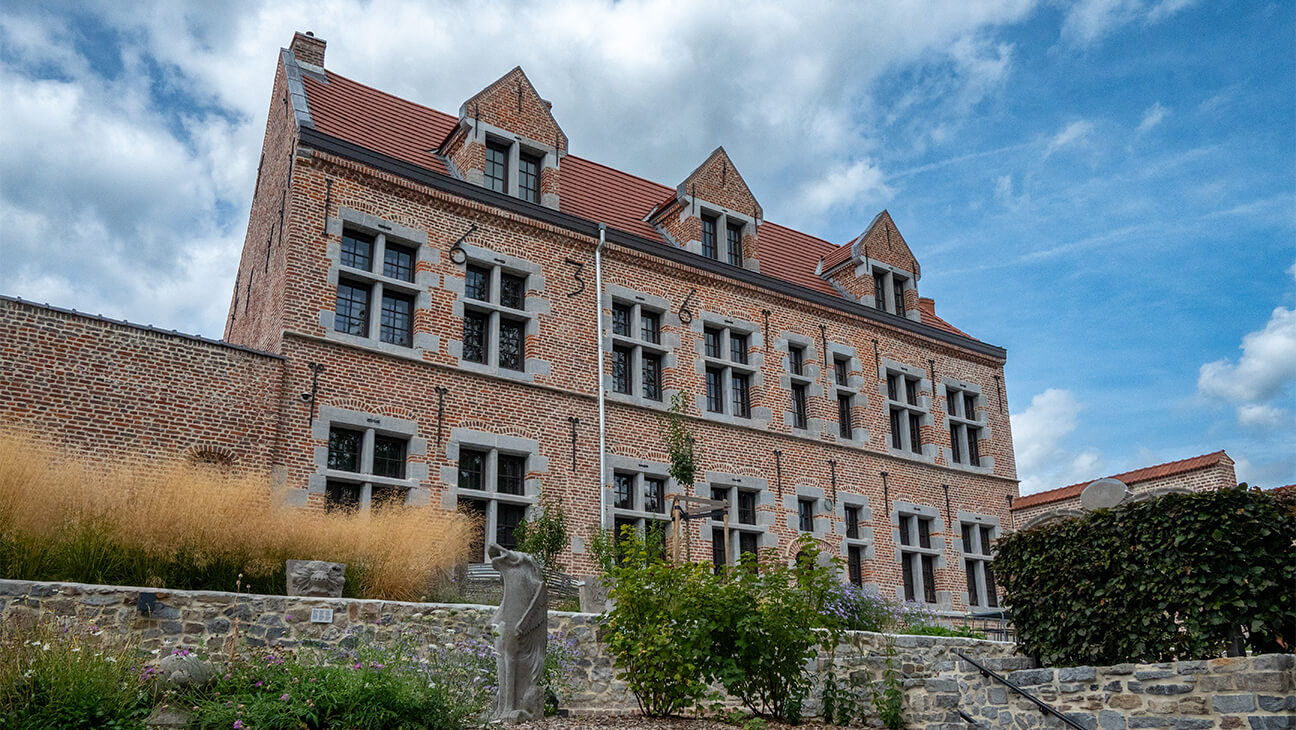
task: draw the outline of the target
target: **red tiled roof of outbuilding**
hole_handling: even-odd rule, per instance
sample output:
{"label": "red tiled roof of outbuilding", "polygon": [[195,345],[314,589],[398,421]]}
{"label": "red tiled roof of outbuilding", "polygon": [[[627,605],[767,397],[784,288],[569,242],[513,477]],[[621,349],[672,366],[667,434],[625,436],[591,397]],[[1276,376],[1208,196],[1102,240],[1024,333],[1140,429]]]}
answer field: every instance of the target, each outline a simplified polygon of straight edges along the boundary
{"label": "red tiled roof of outbuilding", "polygon": [[[1153,479],[1177,475],[1216,465],[1225,459],[1231,461],[1224,450],[1216,452],[1138,469],[1108,477],[1116,479],[1128,485]],[[1023,496],[1014,501],[1013,510],[1050,503],[1078,496],[1091,481],[1088,481],[1068,486]]]}

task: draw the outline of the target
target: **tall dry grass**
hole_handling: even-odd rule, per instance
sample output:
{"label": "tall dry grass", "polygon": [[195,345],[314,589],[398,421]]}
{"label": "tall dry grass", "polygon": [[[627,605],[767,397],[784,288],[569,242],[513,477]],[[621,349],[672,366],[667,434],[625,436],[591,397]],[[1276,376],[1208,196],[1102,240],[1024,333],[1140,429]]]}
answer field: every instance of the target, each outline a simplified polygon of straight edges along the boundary
{"label": "tall dry grass", "polygon": [[178,460],[170,463],[127,461],[109,465],[86,463],[23,435],[0,433],[0,576],[28,580],[59,580],[231,591],[241,573],[244,586],[255,592],[284,593],[286,559],[323,560],[348,564],[346,595],[394,600],[417,600],[427,595],[436,580],[467,560],[472,526],[467,518],[423,508],[393,507],[365,514],[325,514],[287,506],[265,477],[226,474],[210,467]]}

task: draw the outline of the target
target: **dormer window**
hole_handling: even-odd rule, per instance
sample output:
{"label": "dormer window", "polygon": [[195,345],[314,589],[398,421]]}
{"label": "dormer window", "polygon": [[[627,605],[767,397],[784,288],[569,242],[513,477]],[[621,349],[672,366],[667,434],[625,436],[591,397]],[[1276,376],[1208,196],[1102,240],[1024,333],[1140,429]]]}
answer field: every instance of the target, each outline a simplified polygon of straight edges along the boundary
{"label": "dormer window", "polygon": [[540,172],[542,165],[542,161],[540,157],[522,151],[519,155],[518,175],[519,179],[518,195],[524,200],[538,204],[540,200]]}
{"label": "dormer window", "polygon": [[743,262],[743,250],[742,243],[743,225],[735,223],[728,223],[726,229],[728,263],[738,266],[742,266]]}
{"label": "dormer window", "polygon": [[714,259],[718,259],[717,236],[718,218],[714,216],[704,214],[701,216],[702,236],[702,255],[708,258]]}
{"label": "dormer window", "polygon": [[904,292],[909,279],[901,274],[879,268],[875,264],[873,274],[873,299],[874,307],[880,310],[892,313],[902,317],[906,316],[906,308]]}
{"label": "dormer window", "polygon": [[508,164],[510,153],[510,145],[492,140],[487,142],[484,178],[485,186],[497,192],[508,193]]}

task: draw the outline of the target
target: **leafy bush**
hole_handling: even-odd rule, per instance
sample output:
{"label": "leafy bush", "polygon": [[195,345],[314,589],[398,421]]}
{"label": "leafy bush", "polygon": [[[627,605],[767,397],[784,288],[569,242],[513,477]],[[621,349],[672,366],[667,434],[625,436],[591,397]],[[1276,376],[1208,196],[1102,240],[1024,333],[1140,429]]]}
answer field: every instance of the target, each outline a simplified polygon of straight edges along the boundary
{"label": "leafy bush", "polygon": [[963,638],[986,639],[985,634],[976,630],[964,627],[953,628],[937,625],[928,625],[924,624],[909,627],[900,633],[911,635],[918,635]]}
{"label": "leafy bush", "polygon": [[106,642],[96,626],[67,619],[42,618],[34,623],[10,622],[0,632],[0,728],[28,729],[97,728],[120,730],[143,727],[151,704],[141,679],[141,664],[132,645]]}
{"label": "leafy bush", "polygon": [[515,533],[519,550],[534,556],[544,570],[556,570],[560,567],[557,558],[567,546],[568,536],[565,513],[560,501],[542,490],[539,499],[539,510],[533,510],[533,517],[526,519],[517,526]]}
{"label": "leafy bush", "polygon": [[192,589],[231,590],[242,573],[244,587],[258,593],[281,594],[285,588],[284,564],[287,559],[315,559],[347,563],[346,593],[350,596],[416,601],[427,592],[435,577],[466,560],[471,526],[465,517],[419,508],[389,507],[366,514],[326,514],[281,505],[267,475],[227,473],[187,462],[137,464],[125,460],[93,466],[14,434],[0,434],[0,577],[29,580],[55,580]]}
{"label": "leafy bush", "polygon": [[1171,495],[1090,513],[1082,518],[1010,534],[1001,540],[993,566],[1012,611],[1020,648],[1046,665],[1106,664],[1209,658],[1225,654],[1230,644],[1256,652],[1292,651],[1296,641],[1296,550],[1296,504],[1291,498],[1240,486],[1219,491]]}

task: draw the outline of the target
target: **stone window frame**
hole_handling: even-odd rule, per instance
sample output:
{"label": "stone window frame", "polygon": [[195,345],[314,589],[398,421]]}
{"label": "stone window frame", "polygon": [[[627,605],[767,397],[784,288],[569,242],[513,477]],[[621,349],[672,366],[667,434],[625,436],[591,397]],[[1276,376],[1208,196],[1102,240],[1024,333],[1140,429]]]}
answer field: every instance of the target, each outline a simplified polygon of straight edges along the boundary
{"label": "stone window frame", "polygon": [[[951,446],[942,447],[943,457],[947,465],[957,469],[987,474],[994,473],[994,457],[978,446],[978,455],[979,465],[972,464],[968,458],[969,453],[968,442],[972,431],[976,430],[978,442],[988,442],[993,435],[988,420],[989,407],[986,398],[978,384],[944,376],[941,380],[945,390],[945,415],[943,419],[943,431],[951,436]],[[975,399],[975,407],[980,418],[969,418],[965,415],[955,415],[951,402],[951,391],[957,392],[959,396],[958,400],[961,411],[964,394],[972,394]],[[953,457],[953,441],[954,435],[951,430],[959,426],[960,446],[964,459],[956,462]]]}
{"label": "stone window frame", "polygon": [[[860,586],[877,588],[876,582],[864,583],[865,567],[866,563],[875,559],[874,532],[872,525],[872,512],[867,495],[839,493],[838,503],[834,507],[834,530],[843,537],[840,542],[839,555],[842,560],[842,579],[850,584],[849,567],[850,548],[858,548],[860,552],[861,580]],[[848,533],[847,510],[851,508],[859,509],[858,531],[856,537],[850,537]]]}
{"label": "stone window frame", "polygon": [[[837,398],[842,395],[849,395],[851,399],[851,437],[847,438],[841,435],[839,419],[837,428],[831,430],[838,443],[858,448],[864,448],[870,445],[871,435],[867,425],[869,398],[865,390],[865,382],[864,367],[854,347],[840,343],[828,342],[829,359],[833,364],[833,370],[827,374],[834,394],[833,401],[835,416],[836,412]],[[835,366],[838,360],[844,360],[847,365],[847,382],[844,386],[837,383],[836,379]]]}
{"label": "stone window frame", "polygon": [[[933,387],[926,370],[881,357],[878,369],[879,384],[878,389],[884,408],[884,415],[887,428],[885,443],[889,455],[908,460],[934,464],[938,446],[929,440],[923,443],[919,452],[912,451],[911,445],[909,420],[917,418],[920,433],[923,426],[930,427],[935,423],[931,412]],[[888,388],[888,374],[917,380],[916,395],[918,404],[910,404],[903,400],[890,400]],[[898,449],[892,442],[892,431],[890,427],[890,414],[893,407],[904,409],[904,425],[901,429],[901,445]]]}
{"label": "stone window frame", "polygon": [[[740,533],[755,534],[757,542],[757,553],[764,549],[777,546],[777,537],[773,532],[775,521],[773,510],[775,506],[775,495],[770,491],[768,480],[758,477],[722,472],[706,472],[703,479],[706,491],[705,496],[711,497],[715,489],[733,489],[756,494],[755,507],[755,525],[741,524],[738,520],[738,502],[736,498],[730,500],[729,508],[730,528],[730,544],[726,546],[726,558],[731,555],[738,555]],[[700,520],[696,534],[702,545],[713,545],[713,530],[723,530],[723,519]]]}
{"label": "stone window frame", "polygon": [[[774,344],[780,354],[782,367],[778,385],[788,393],[787,407],[782,414],[782,424],[796,434],[808,437],[816,437],[824,431],[825,418],[815,416],[815,410],[811,405],[816,398],[822,399],[825,392],[820,380],[822,374],[821,353],[813,338],[789,331],[780,331],[775,338]],[[802,428],[796,425],[795,401],[794,388],[798,386],[804,387],[806,394],[806,427]],[[801,374],[793,373],[791,351],[792,347],[801,348],[804,354]]]}
{"label": "stone window frame", "polygon": [[[644,534],[644,529],[650,522],[663,524],[668,530],[671,523],[669,495],[678,491],[677,483],[669,474],[670,465],[612,454],[605,454],[606,472],[604,482],[611,493],[606,501],[610,514],[609,522],[615,527],[617,520],[633,520],[640,535]],[[615,486],[614,477],[618,474],[630,474],[634,476],[633,498],[634,506],[629,509],[615,507]],[[644,507],[644,487],[646,479],[662,479],[663,485],[663,511],[659,513],[647,511]]]}
{"label": "stone window frame", "polygon": [[[455,427],[451,429],[445,448],[446,464],[440,468],[440,480],[443,485],[441,508],[454,512],[458,510],[460,498],[487,502],[486,519],[484,526],[484,548],[491,544],[497,528],[496,509],[499,502],[524,507],[529,512],[538,502],[543,475],[548,473],[548,458],[541,454],[539,440],[504,434],[498,434]],[[527,458],[522,496],[497,492],[498,457],[502,453]],[[460,456],[463,449],[486,452],[482,490],[463,489],[459,487]]]}
{"label": "stone window frame", "polygon": [[470,117],[466,120],[471,126],[471,140],[483,146],[483,170],[469,170],[465,175],[450,165],[453,174],[471,183],[485,187],[485,147],[488,141],[509,147],[507,166],[507,189],[504,194],[528,203],[520,194],[520,155],[524,153],[542,160],[538,172],[540,183],[539,205],[553,209],[559,209],[559,198],[556,193],[545,193],[542,182],[545,170],[557,171],[560,166],[560,161],[567,153],[555,151],[552,143],[533,140],[483,121]]}
{"label": "stone window frame", "polygon": [[[388,354],[422,359],[425,353],[439,351],[440,336],[427,332],[420,332],[416,326],[417,312],[431,308],[431,290],[439,287],[440,277],[431,269],[439,263],[439,252],[427,243],[427,232],[346,207],[339,207],[337,216],[328,219],[326,229],[329,239],[326,245],[326,255],[329,261],[327,283],[335,292],[342,279],[369,286],[368,333],[363,337],[335,330],[336,298],[319,311],[319,321],[326,339]],[[382,296],[388,289],[412,298],[411,325],[411,345],[406,346],[383,342],[380,338]],[[354,230],[374,237],[370,272],[341,264],[341,240],[344,232]],[[413,282],[389,277],[379,273],[388,239],[414,251]]]}
{"label": "stone window frame", "polygon": [[[860,304],[891,314],[896,315],[894,299],[894,284],[897,277],[904,279],[902,291],[917,290],[916,276],[911,272],[870,258],[866,264],[860,264],[855,271],[856,276],[864,279],[869,283],[865,288],[865,293],[860,299]],[[884,288],[885,300],[879,307],[875,294],[875,277],[880,274],[885,280]],[[898,316],[915,321],[921,321],[921,310],[905,308]]]}
{"label": "stone window frame", "polygon": [[[742,225],[741,237],[746,238],[749,234],[755,236],[760,222],[752,216],[698,199],[691,195],[683,195],[681,201],[683,205],[679,218],[681,224],[689,217],[697,217],[699,221],[698,229],[699,239],[687,241],[683,246],[686,250],[708,259],[753,271],[759,272],[759,262],[752,257],[747,245],[743,245],[743,261],[738,263],[729,262],[727,251],[727,227],[732,223]],[[704,215],[714,217],[716,221],[716,257],[705,256],[702,249],[701,230],[701,219]]]}
{"label": "stone window frame", "polygon": [[[669,300],[615,284],[607,284],[602,299],[603,306],[607,314],[604,351],[610,359],[615,345],[634,347],[632,358],[632,394],[619,393],[612,388],[611,363],[609,358],[609,369],[604,375],[604,389],[606,397],[611,400],[661,410],[668,410],[671,400],[680,389],[667,387],[666,373],[677,368],[681,337],[679,332],[681,324],[677,313],[673,311]],[[661,355],[661,400],[654,400],[642,396],[642,355],[645,350]],[[632,337],[613,335],[611,314],[614,303],[632,305]],[[641,339],[639,323],[641,315],[645,310],[659,315],[659,343],[651,343]]]}
{"label": "stone window frame", "polygon": [[[497,253],[476,244],[463,243],[464,263],[456,264],[457,276],[446,276],[444,289],[456,295],[450,313],[459,324],[456,335],[447,338],[447,349],[461,370],[533,383],[537,375],[550,375],[551,367],[548,361],[535,357],[535,348],[524,346],[524,369],[516,370],[499,366],[498,336],[500,316],[524,321],[523,341],[534,344],[539,342],[539,316],[550,314],[550,301],[544,297],[545,281],[541,265],[519,257]],[[464,359],[462,323],[467,310],[487,313],[489,317],[488,332],[488,363],[478,363]],[[466,272],[469,265],[491,269],[491,302],[467,297],[465,291]],[[524,309],[516,309],[499,305],[501,273],[525,277]]]}
{"label": "stone window frame", "polygon": [[[997,539],[1003,535],[999,517],[959,509],[957,516],[960,529],[952,536],[955,548],[959,554],[966,577],[976,582],[979,603],[971,603],[970,591],[962,591],[962,602],[970,609],[997,609],[1001,608],[996,589],[994,605],[986,601],[990,596],[989,585],[998,583],[994,579],[990,563],[994,556],[993,552],[985,553],[980,542],[982,538],[982,528],[989,528],[992,540]],[[963,538],[963,529],[966,526],[978,528],[973,532],[975,544],[970,547]]]}
{"label": "stone window frame", "polygon": [[[834,522],[834,506],[831,500],[827,498],[822,487],[800,484],[790,491],[785,491],[783,496],[784,524],[787,529],[798,535],[810,535],[817,540],[824,540],[832,529]],[[809,532],[801,531],[799,505],[802,500],[813,502],[813,530]]]}
{"label": "stone window frame", "polygon": [[[427,440],[419,436],[418,422],[374,413],[321,405],[311,426],[311,435],[316,444],[313,450],[315,472],[309,476],[306,492],[297,504],[304,504],[304,497],[310,494],[327,495],[327,482],[344,482],[361,485],[359,511],[370,510],[373,485],[406,489],[406,505],[425,506],[431,503],[431,489],[425,483],[428,477]],[[342,427],[364,432],[360,473],[328,469],[329,434],[334,427]],[[373,445],[375,436],[381,434],[407,440],[405,479],[397,479],[372,474]],[[424,457],[420,462],[410,457]]]}
{"label": "stone window frame", "polygon": [[[896,562],[902,573],[905,561],[910,559],[914,580],[914,601],[940,610],[949,610],[952,600],[951,591],[938,589],[939,581],[933,586],[935,602],[926,601],[925,581],[923,577],[921,558],[932,557],[934,579],[946,566],[945,552],[947,548],[944,521],[938,508],[895,499],[891,511],[892,536],[896,551]],[[919,533],[917,523],[920,519],[929,521],[930,547],[922,547],[918,538]],[[915,544],[909,545],[901,543],[900,522],[903,518],[911,520],[909,533]],[[897,600],[907,602],[903,580],[895,588]]]}
{"label": "stone window frame", "polygon": [[[764,340],[760,324],[701,310],[694,318],[690,328],[696,334],[695,351],[695,371],[703,388],[699,411],[701,417],[712,421],[758,428],[767,428],[771,418],[771,408],[757,405],[757,394],[763,393]],[[708,367],[719,367],[724,369],[721,386],[724,394],[725,411],[721,413],[709,411],[705,404],[706,371]],[[732,412],[732,400],[731,375],[736,370],[748,375],[750,413],[748,417],[735,416]],[[748,338],[747,363],[738,363],[729,359],[729,339],[731,331],[741,333]],[[707,357],[705,347],[705,332],[706,328],[720,328],[723,332],[720,358]]]}

